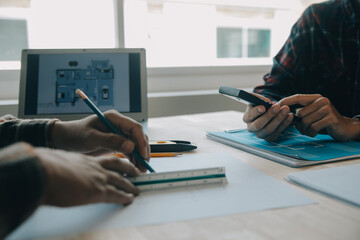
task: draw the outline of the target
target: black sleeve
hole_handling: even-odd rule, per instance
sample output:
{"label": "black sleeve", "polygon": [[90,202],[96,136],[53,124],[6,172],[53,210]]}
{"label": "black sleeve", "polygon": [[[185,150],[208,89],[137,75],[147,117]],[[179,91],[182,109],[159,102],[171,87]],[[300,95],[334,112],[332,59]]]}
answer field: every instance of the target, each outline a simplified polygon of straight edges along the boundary
{"label": "black sleeve", "polygon": [[40,204],[45,188],[45,180],[46,176],[45,171],[32,151],[33,147],[25,143],[17,143],[0,150],[0,231],[0,239],[2,239],[22,223],[25,219],[31,215]]}
{"label": "black sleeve", "polygon": [[18,119],[9,115],[0,118],[0,147],[8,146],[9,145],[21,141],[29,143],[34,146],[47,146],[49,137],[49,129],[51,125],[56,119],[51,120],[49,119],[42,119],[26,120]]}

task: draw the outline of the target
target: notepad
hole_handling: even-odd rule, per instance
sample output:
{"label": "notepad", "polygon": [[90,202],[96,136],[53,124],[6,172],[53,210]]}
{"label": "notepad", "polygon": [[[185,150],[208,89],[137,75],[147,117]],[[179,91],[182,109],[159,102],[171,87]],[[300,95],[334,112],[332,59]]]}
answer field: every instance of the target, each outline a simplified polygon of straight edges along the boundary
{"label": "notepad", "polygon": [[351,165],[347,166],[326,169],[298,172],[289,174],[288,179],[292,182],[323,194],[334,198],[351,204],[355,206],[360,207],[360,163],[355,165]]}
{"label": "notepad", "polygon": [[360,142],[351,141],[345,142],[336,142],[331,136],[319,134],[315,137],[310,137],[299,133],[295,127],[290,127],[274,142],[268,142],[262,139],[257,138],[254,134],[249,132],[245,129],[225,131],[226,132],[208,132],[207,137],[212,140],[220,142],[248,152],[291,167],[300,167],[350,159],[360,158]]}

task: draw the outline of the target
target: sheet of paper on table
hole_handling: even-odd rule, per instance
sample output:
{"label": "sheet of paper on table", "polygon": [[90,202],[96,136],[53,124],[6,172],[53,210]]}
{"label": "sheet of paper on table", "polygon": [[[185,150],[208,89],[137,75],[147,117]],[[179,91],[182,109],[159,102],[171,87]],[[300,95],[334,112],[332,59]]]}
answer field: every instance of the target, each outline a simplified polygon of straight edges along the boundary
{"label": "sheet of paper on table", "polygon": [[223,153],[215,154],[190,154],[179,157],[151,159],[151,166],[158,171],[170,171],[225,166],[228,184],[178,188],[145,192],[138,196],[132,204],[125,207],[113,204],[94,204],[85,206],[66,208],[61,208],[45,206],[38,209],[27,221],[8,237],[8,239],[35,238],[73,234],[82,232],[138,226],[211,217],[272,209],[290,207],[316,203],[297,191],[289,184],[278,181],[243,163],[238,159]]}
{"label": "sheet of paper on table", "polygon": [[358,207],[360,207],[360,164],[351,165],[331,168],[316,170],[312,170],[293,173],[289,174],[288,179],[289,180],[299,185],[323,194],[348,203]]}

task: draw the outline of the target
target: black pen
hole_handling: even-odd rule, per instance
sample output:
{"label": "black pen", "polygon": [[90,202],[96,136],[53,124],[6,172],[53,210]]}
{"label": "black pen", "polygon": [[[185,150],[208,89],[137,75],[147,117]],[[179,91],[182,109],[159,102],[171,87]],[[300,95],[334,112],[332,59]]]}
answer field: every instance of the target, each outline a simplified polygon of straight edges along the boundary
{"label": "black pen", "polygon": [[[79,89],[75,89],[77,90],[75,91],[78,96],[84,100],[84,101],[93,111],[99,118],[102,121],[107,125],[112,132],[119,135],[123,137],[127,137],[126,135],[118,131],[114,126],[104,115],[90,100],[86,95],[86,94]],[[142,165],[146,167],[146,169],[150,171],[151,172],[155,172],[154,170],[147,162],[138,152],[135,148],[134,151],[132,153],[135,157]]]}

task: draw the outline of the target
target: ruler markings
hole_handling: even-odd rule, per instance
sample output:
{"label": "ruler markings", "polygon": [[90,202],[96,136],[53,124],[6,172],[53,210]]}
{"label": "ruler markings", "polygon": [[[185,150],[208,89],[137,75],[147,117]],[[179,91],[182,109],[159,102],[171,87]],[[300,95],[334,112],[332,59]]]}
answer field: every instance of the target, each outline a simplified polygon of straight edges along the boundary
{"label": "ruler markings", "polygon": [[170,188],[192,186],[196,185],[215,184],[222,184],[227,183],[225,172],[225,167],[216,167],[214,168],[198,169],[178,171],[154,173],[145,174],[134,178],[129,178],[130,181],[141,190],[152,190]]}

